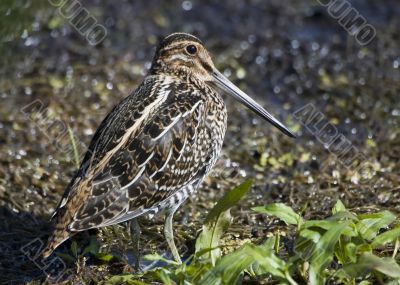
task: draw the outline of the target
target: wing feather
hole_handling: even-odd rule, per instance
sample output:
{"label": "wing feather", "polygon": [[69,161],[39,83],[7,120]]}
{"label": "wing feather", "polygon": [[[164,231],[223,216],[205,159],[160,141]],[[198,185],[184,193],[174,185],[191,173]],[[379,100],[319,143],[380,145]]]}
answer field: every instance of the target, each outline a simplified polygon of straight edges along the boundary
{"label": "wing feather", "polygon": [[[82,179],[71,191],[81,191],[84,201],[74,212],[73,218],[69,225],[70,231],[78,231],[113,224],[144,213],[155,207],[170,197],[177,191],[188,185],[200,175],[204,175],[204,168],[207,162],[202,161],[193,154],[198,142],[199,132],[204,133],[199,126],[205,113],[203,102],[198,90],[174,86],[173,80],[163,80],[161,84],[147,88],[141,87],[113,110],[119,113],[107,116],[96,133],[89,149],[93,154],[86,154],[85,159],[89,164],[83,162],[81,167]],[[64,207],[72,206],[67,202]]]}

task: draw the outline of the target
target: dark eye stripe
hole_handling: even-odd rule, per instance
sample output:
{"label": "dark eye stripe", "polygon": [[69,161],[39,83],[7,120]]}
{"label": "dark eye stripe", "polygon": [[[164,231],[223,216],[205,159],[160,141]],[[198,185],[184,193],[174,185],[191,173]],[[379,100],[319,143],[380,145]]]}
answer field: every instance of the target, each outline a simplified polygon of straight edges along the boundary
{"label": "dark eye stripe", "polygon": [[208,72],[212,72],[212,68],[208,63],[201,61],[201,63],[204,69],[208,71]]}

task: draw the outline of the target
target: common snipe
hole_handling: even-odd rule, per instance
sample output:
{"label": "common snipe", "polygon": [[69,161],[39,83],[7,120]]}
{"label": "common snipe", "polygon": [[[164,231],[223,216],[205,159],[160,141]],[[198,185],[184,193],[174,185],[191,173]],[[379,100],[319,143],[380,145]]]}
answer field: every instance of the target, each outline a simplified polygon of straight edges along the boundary
{"label": "common snipe", "polygon": [[172,221],[174,212],[189,196],[193,194],[216,162],[222,146],[227,124],[227,114],[225,105],[217,89],[229,94],[275,126],[288,136],[295,137],[290,131],[257,103],[232,83],[216,69],[207,51],[199,39],[189,34],[175,33],[165,38],[158,47],[149,74],[135,91],[116,106],[103,121],[94,136],[78,171],[69,184],[55,213],[56,221],[55,231],[49,239],[48,245],[42,255],[48,257],[55,248],[75,233],[84,230],[112,225],[130,220],[145,214],[152,214],[165,210],[166,214],[164,231],[165,237],[176,260],[181,261],[173,239]]}

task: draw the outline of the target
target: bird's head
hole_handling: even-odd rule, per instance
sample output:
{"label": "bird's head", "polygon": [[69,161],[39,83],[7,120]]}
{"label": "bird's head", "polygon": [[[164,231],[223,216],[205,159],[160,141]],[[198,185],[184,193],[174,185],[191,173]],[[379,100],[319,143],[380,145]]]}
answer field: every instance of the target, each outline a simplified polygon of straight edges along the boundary
{"label": "bird's head", "polygon": [[192,35],[184,33],[175,33],[165,37],[158,47],[150,70],[150,74],[171,73],[178,75],[188,75],[214,87],[218,87],[266,120],[290,137],[296,136],[285,126],[268,112],[260,105],[237,87],[216,69],[208,52],[201,41],[196,37]]}
{"label": "bird's head", "polygon": [[171,72],[177,74],[191,75],[202,81],[206,82],[212,80],[211,74],[215,67],[208,52],[198,38],[189,34],[183,33],[175,33],[166,37],[159,45],[154,58],[151,70],[152,73],[164,72]]}

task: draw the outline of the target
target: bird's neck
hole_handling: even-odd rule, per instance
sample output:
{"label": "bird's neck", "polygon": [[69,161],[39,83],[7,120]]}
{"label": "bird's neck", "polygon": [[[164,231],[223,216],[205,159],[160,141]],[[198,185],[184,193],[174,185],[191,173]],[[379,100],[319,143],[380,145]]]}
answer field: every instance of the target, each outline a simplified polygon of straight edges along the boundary
{"label": "bird's neck", "polygon": [[214,96],[219,96],[219,93],[212,87],[208,84],[191,73],[186,71],[185,69],[171,69],[166,66],[160,65],[155,65],[153,62],[153,65],[149,72],[149,75],[156,76],[170,76],[175,78],[175,81],[179,81],[190,84],[194,86],[198,89],[202,91],[202,94],[210,94]]}
{"label": "bird's neck", "polygon": [[153,62],[149,72],[149,75],[169,75],[178,77],[185,78],[188,76],[188,72],[184,69],[171,68],[167,65],[161,62]]}

